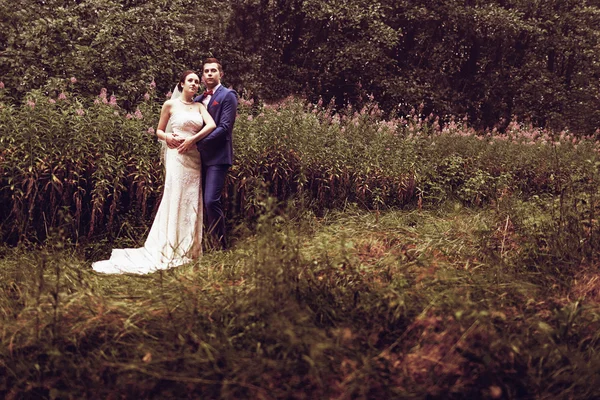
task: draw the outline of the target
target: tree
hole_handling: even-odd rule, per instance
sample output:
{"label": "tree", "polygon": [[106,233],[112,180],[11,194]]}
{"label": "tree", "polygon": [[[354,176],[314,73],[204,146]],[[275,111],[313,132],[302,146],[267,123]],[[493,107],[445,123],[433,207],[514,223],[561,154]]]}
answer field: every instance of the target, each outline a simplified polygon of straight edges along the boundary
{"label": "tree", "polygon": [[593,133],[600,125],[600,0],[466,0],[372,0],[238,0],[221,4],[213,0],[43,0],[20,0],[20,7],[13,7],[8,0],[0,0],[0,71],[4,83],[19,100],[30,88],[60,89],[56,78],[78,77],[81,94],[94,95],[103,87],[118,94],[125,108],[135,104],[153,78],[160,94],[172,89],[178,73],[185,68],[199,69],[206,55],[220,58],[225,68],[225,84],[258,100],[273,101],[297,93],[313,101],[334,99],[339,107],[351,104],[360,108],[371,95],[388,113],[405,113],[422,103],[424,112],[442,115],[467,115],[478,128],[488,128],[516,116],[529,119],[536,125],[560,129],[566,126],[579,133]]}
{"label": "tree", "polygon": [[[133,104],[143,94],[148,84],[155,79],[160,93],[164,93],[173,87],[179,72],[187,68],[199,68],[203,58],[209,54],[211,38],[221,36],[219,31],[211,33],[209,26],[218,26],[219,13],[213,10],[220,9],[215,1],[173,0],[169,1],[97,0],[66,1],[50,0],[43,2],[43,12],[31,13],[37,3],[32,0],[23,0],[22,8],[10,8],[6,0],[0,0],[7,11],[0,22],[0,27],[7,37],[0,61],[0,69],[6,86],[14,88],[16,97],[35,87],[52,86],[53,78],[63,78],[76,77],[79,82],[78,88],[85,94],[97,94],[102,87],[125,97],[125,101]],[[203,24],[197,24],[197,18],[201,15],[208,15]]]}

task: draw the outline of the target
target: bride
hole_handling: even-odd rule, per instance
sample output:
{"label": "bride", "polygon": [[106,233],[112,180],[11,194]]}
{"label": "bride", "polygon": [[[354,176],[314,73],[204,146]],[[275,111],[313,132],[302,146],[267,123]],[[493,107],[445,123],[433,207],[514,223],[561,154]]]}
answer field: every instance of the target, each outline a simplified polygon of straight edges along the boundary
{"label": "bride", "polygon": [[200,85],[199,75],[190,70],[186,70],[181,75],[176,89],[171,99],[166,101],[162,108],[157,130],[158,139],[164,142],[165,179],[164,191],[160,205],[143,248],[113,249],[109,260],[94,262],[91,267],[97,272],[111,274],[127,273],[144,274],[181,265],[199,257],[201,253],[202,229],[203,216],[202,212],[201,165],[200,155],[195,144],[209,134],[217,126],[204,105],[193,101]]}

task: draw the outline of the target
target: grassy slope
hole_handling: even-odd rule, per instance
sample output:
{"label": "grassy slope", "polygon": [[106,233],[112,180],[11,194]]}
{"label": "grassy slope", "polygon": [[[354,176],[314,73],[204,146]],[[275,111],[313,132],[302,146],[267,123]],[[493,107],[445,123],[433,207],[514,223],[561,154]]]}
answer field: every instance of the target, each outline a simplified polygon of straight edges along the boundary
{"label": "grassy slope", "polygon": [[121,398],[321,398],[592,398],[600,395],[600,333],[599,287],[592,266],[582,267],[572,274],[551,274],[543,265],[532,265],[526,255],[526,240],[492,209],[475,210],[452,206],[433,211],[419,210],[370,213],[350,209],[318,219],[309,215],[291,219],[274,212],[262,216],[255,234],[244,234],[230,253],[208,253],[196,264],[147,276],[100,276],[90,272],[89,262],[61,248],[32,251],[5,249],[0,265],[0,394],[7,398]]}

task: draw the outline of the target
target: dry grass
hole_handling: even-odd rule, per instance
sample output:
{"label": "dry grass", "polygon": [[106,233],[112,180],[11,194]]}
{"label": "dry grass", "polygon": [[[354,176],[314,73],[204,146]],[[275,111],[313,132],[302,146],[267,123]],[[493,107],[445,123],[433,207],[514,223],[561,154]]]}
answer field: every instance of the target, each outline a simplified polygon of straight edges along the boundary
{"label": "dry grass", "polygon": [[259,218],[256,233],[239,238],[234,251],[207,253],[199,262],[150,276],[99,276],[90,271],[89,263],[66,249],[4,249],[0,268],[2,287],[0,306],[1,329],[0,392],[7,398],[92,398],[97,397],[180,398],[589,398],[598,395],[600,309],[597,302],[598,282],[591,267],[571,279],[539,279],[538,272],[524,270],[501,260],[517,260],[518,251],[500,258],[496,234],[506,223],[496,212],[449,207],[444,210],[368,213],[350,209],[320,217],[287,218],[278,209]]}

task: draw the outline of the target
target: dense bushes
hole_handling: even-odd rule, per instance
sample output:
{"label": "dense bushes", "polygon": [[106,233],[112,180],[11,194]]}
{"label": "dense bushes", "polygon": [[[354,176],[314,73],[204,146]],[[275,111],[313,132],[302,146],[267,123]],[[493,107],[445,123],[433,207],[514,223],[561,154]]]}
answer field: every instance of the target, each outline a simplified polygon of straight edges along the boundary
{"label": "dense bushes", "polygon": [[[429,205],[455,198],[471,206],[494,202],[508,193],[519,196],[576,194],[589,202],[597,184],[598,145],[591,140],[575,138],[567,132],[557,134],[513,121],[505,133],[489,132],[477,134],[465,121],[444,123],[414,112],[408,118],[383,120],[375,103],[360,110],[349,108],[336,114],[331,107],[314,106],[292,99],[276,104],[260,106],[242,98],[235,130],[235,162],[227,184],[226,203],[230,222],[252,219],[267,193],[281,200],[294,199],[317,212],[354,203],[365,209]],[[65,88],[54,97],[31,90],[24,105],[14,106],[4,96],[0,110],[2,127],[0,168],[2,172],[0,199],[3,239],[14,242],[22,238],[43,239],[51,228],[60,227],[68,230],[73,241],[96,235],[116,235],[127,227],[144,227],[151,219],[162,190],[162,168],[160,164],[160,147],[152,133],[157,121],[160,103],[154,101],[154,83],[148,83],[146,99],[137,104],[135,113],[128,113],[117,105],[117,99],[103,91],[93,100],[76,96],[76,78],[62,83]]]}
{"label": "dense bushes", "polygon": [[393,0],[362,1],[283,0],[274,2],[248,0],[231,2],[202,1],[64,0],[21,0],[16,7],[8,0],[0,0],[0,76],[19,100],[31,89],[51,85],[54,78],[80,77],[82,94],[91,95],[106,87],[110,93],[120,93],[119,104],[131,112],[145,91],[144,84],[154,78],[164,94],[181,69],[199,67],[204,57],[214,55],[224,61],[226,83],[258,99],[272,101],[297,93],[315,102],[320,98],[333,99],[339,108],[349,104],[361,108],[372,94],[386,112],[407,112],[422,102],[427,112],[443,115],[468,115],[473,125],[481,129],[499,124],[504,130],[513,115],[531,119],[535,125],[560,130],[566,127],[578,134],[590,134],[600,127],[598,28],[600,24],[598,1],[552,0],[467,1]]}

